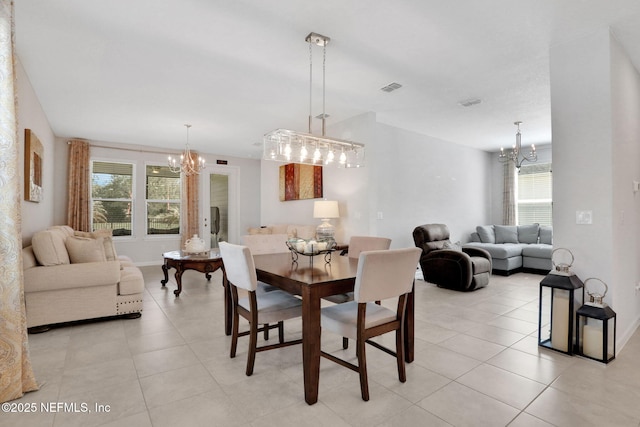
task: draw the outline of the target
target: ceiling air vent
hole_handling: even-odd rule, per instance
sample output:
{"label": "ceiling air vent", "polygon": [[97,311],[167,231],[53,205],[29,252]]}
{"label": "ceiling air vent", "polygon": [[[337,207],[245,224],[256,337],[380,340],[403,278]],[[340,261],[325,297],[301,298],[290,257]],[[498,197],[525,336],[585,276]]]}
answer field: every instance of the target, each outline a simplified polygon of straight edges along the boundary
{"label": "ceiling air vent", "polygon": [[480,104],[482,101],[481,99],[477,98],[473,98],[462,101],[461,100],[458,104],[464,107],[470,107],[474,105]]}
{"label": "ceiling air vent", "polygon": [[402,87],[402,85],[398,83],[393,82],[384,87],[383,86],[380,90],[384,91],[385,92],[391,92],[398,89]]}

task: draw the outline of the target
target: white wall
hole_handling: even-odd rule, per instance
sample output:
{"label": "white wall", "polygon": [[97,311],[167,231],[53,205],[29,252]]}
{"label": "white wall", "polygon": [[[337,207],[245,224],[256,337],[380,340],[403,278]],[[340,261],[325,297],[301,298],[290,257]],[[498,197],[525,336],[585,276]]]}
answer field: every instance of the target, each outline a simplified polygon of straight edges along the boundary
{"label": "white wall", "polygon": [[[638,121],[640,114],[640,77],[619,45],[606,28],[599,32],[552,47],[550,61],[554,175],[554,246],[570,249],[575,254],[574,272],[584,280],[595,276],[608,284],[610,289],[606,300],[618,314],[618,343],[624,343],[637,327],[640,316],[639,295],[634,289],[640,278],[638,263],[640,256],[638,237],[640,222],[639,195],[632,192],[632,182],[640,177],[640,158],[638,144],[640,133]],[[576,213],[579,209],[592,211],[593,224],[589,225],[576,225]]]}
{"label": "white wall", "polygon": [[612,36],[610,40],[611,58],[612,125],[613,161],[612,181],[613,187],[613,265],[613,286],[611,300],[615,307],[629,322],[622,323],[623,336],[629,335],[640,321],[640,299],[638,292],[635,288],[640,280],[640,209],[640,193],[633,193],[633,181],[640,181],[640,75],[631,62],[619,43]]}
{"label": "white wall", "polygon": [[17,59],[16,67],[18,102],[18,119],[19,153],[20,170],[24,175],[24,129],[31,129],[41,142],[44,150],[43,167],[43,200],[37,203],[24,200],[24,185],[22,185],[21,207],[23,246],[30,244],[31,238],[34,233],[49,226],[54,225],[54,205],[57,201],[58,192],[53,179],[58,166],[55,157],[55,137],[44,112],[21,63]]}
{"label": "white wall", "polygon": [[[392,247],[413,246],[412,230],[418,225],[437,222],[449,224],[453,240],[466,241],[477,225],[486,223],[490,220],[491,176],[491,156],[486,152],[457,145],[376,122],[374,113],[367,113],[331,127],[326,134],[342,139],[357,141],[366,144],[366,167],[356,169],[338,169],[324,168],[324,198],[338,200],[340,204],[341,218],[334,222],[337,226],[337,239],[347,242],[351,235],[375,235],[392,238]],[[261,208],[263,225],[274,223],[317,223],[312,217],[313,200],[278,202],[278,163],[262,161],[262,182],[263,194]],[[377,219],[380,212],[382,219]]]}

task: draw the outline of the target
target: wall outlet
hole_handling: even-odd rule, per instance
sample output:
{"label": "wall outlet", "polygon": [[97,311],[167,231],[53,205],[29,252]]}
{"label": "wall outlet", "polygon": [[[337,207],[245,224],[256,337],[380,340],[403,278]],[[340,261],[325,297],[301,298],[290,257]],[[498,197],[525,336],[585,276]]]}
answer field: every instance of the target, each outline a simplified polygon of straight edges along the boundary
{"label": "wall outlet", "polygon": [[382,220],[383,218],[383,213],[382,211],[378,211],[377,214],[377,218],[378,220]]}
{"label": "wall outlet", "polygon": [[592,224],[592,211],[588,210],[589,211],[576,211],[576,224]]}

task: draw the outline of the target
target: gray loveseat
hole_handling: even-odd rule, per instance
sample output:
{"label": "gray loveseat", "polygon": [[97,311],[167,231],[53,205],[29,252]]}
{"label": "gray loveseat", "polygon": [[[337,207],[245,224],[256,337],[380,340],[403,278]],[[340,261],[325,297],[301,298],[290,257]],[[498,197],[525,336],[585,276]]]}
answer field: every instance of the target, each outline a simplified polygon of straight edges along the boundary
{"label": "gray loveseat", "polygon": [[476,227],[476,232],[471,234],[471,241],[463,246],[481,248],[489,252],[492,258],[493,273],[497,274],[506,275],[521,271],[543,274],[547,274],[552,268],[551,256],[553,248],[552,243],[552,227],[535,224],[517,226],[489,225]]}

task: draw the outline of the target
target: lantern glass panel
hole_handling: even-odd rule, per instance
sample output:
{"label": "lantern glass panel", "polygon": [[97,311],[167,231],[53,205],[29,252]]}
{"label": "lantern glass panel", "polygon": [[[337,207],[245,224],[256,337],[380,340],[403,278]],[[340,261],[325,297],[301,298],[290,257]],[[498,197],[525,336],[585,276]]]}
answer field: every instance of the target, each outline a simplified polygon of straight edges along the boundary
{"label": "lantern glass panel", "polygon": [[579,348],[582,348],[582,352],[585,356],[600,360],[603,359],[603,320],[579,316],[579,326],[581,329]]}
{"label": "lantern glass panel", "polygon": [[570,348],[569,336],[570,332],[572,314],[570,304],[570,292],[566,290],[556,289],[552,289],[551,302],[550,336],[552,348],[565,352],[569,352]]}
{"label": "lantern glass panel", "polygon": [[550,273],[540,282],[539,335],[539,345],[548,348],[568,354],[573,354],[576,336],[575,319],[577,308],[582,305],[582,294],[581,289],[583,285],[579,278],[572,274],[554,274]]}
{"label": "lantern glass panel", "polygon": [[614,318],[607,321],[607,331],[608,329],[607,338],[607,346],[606,361],[609,361],[615,358],[615,324],[616,320],[614,316]]}

